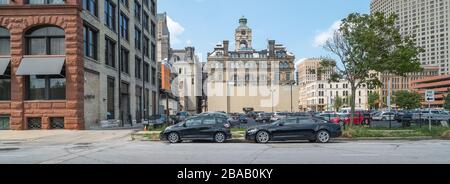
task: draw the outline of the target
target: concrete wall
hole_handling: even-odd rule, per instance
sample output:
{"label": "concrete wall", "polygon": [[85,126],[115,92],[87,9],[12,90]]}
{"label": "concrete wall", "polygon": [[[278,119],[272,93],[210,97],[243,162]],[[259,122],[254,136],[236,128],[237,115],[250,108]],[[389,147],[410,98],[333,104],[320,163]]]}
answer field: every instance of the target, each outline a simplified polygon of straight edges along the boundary
{"label": "concrete wall", "polygon": [[[225,86],[221,91],[220,89],[214,90],[215,86],[210,84],[212,88],[208,87],[208,110],[211,111],[239,112],[243,112],[243,108],[253,108],[257,111],[273,112],[291,112],[291,101],[292,103],[292,112],[298,112],[298,101],[299,97],[298,92],[299,91],[298,86],[292,86],[292,100],[291,97],[291,86],[275,86],[271,88],[265,86],[261,87],[255,86],[230,86],[229,91],[230,96],[226,96],[227,90]],[[270,93],[271,89],[275,89],[274,93]],[[219,92],[214,95],[212,91]],[[218,94],[221,92],[223,94]]]}

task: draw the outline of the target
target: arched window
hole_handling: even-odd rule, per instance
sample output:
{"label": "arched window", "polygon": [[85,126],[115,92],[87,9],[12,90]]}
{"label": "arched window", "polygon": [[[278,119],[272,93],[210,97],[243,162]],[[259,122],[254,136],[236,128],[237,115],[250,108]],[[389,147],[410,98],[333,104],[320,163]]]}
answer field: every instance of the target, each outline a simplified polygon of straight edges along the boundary
{"label": "arched window", "polygon": [[3,55],[10,55],[10,34],[9,30],[8,30],[4,28],[0,27],[0,56]]}
{"label": "arched window", "polygon": [[246,49],[248,44],[245,40],[244,40],[240,42],[240,49]]}
{"label": "arched window", "polygon": [[65,33],[63,29],[56,27],[49,26],[47,27],[40,27],[36,29],[32,29],[26,32],[25,36],[26,40],[26,54],[29,55],[65,55]]}

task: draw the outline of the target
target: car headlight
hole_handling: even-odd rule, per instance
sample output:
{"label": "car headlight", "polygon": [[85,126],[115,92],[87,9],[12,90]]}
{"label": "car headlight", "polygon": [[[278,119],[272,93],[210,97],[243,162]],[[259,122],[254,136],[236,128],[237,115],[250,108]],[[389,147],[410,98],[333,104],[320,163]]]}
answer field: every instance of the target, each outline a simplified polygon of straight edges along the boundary
{"label": "car headlight", "polygon": [[247,131],[249,134],[252,134],[257,132],[259,130],[257,129],[251,129]]}

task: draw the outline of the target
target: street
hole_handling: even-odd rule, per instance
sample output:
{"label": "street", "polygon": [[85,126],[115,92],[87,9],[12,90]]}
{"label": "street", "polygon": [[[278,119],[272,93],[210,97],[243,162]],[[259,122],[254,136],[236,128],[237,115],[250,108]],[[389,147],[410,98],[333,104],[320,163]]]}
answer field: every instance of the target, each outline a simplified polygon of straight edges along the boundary
{"label": "street", "polygon": [[[20,136],[7,138],[9,131],[0,131],[0,164],[450,164],[450,141],[440,140],[406,141],[349,141],[337,140],[327,144],[314,144],[303,142],[277,143],[265,144],[241,143],[234,141],[223,144],[218,144],[206,142],[194,142],[175,144],[170,144],[162,142],[149,142],[131,141],[130,136],[131,130],[117,130],[113,131],[63,131],[54,133],[50,131],[39,131],[53,135],[20,139]],[[31,132],[14,132],[21,134],[35,134],[39,132]]]}

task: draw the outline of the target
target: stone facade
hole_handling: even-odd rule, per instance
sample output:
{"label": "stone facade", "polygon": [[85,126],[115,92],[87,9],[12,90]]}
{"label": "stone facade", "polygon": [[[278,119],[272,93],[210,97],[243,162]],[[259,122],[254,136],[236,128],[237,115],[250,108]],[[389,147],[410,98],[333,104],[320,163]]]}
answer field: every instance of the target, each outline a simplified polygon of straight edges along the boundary
{"label": "stone facade", "polygon": [[[128,26],[129,41],[124,41],[119,45],[119,37],[117,29],[119,24],[118,9],[120,0],[108,0],[114,4],[115,20],[115,31],[106,26],[105,1],[97,1],[97,16],[82,8],[82,0],[65,0],[63,4],[26,5],[27,0],[16,0],[7,5],[0,6],[0,26],[9,30],[11,47],[11,78],[11,101],[0,101],[0,116],[7,116],[10,120],[10,130],[24,130],[28,129],[26,121],[30,118],[40,118],[43,129],[50,129],[49,122],[51,118],[64,118],[64,129],[80,130],[99,127],[102,120],[125,120],[129,123],[141,122],[142,117],[159,113],[158,107],[159,95],[157,75],[156,48],[156,0],[149,0],[149,6],[143,5],[144,1],[129,1],[128,7],[120,4],[120,12],[129,18]],[[59,27],[65,31],[65,52],[66,96],[65,100],[35,100],[31,101],[25,99],[25,77],[15,74],[25,55],[24,35],[27,30],[43,25]],[[97,31],[96,42],[96,59],[85,56],[83,38],[85,24]],[[107,83],[109,78],[115,78],[114,95],[114,117],[108,117]],[[108,66],[106,62],[105,49],[106,37],[116,42],[115,51],[115,67]],[[119,46],[129,50],[129,73],[123,73],[119,74],[118,69],[119,63]],[[135,49],[135,28],[141,29],[141,37],[149,38],[148,51],[148,56],[144,56],[143,49],[143,40],[141,40],[141,51]],[[134,16],[135,2],[140,2],[142,11],[149,15],[148,29]],[[128,101],[120,103],[122,96],[118,86],[123,83],[128,85]],[[143,82],[143,63],[147,63],[149,67],[148,77],[149,81]],[[137,66],[134,58],[141,58],[140,73],[140,78],[136,77]],[[143,97],[147,90],[145,102],[139,102],[139,97]],[[126,112],[122,112],[125,106],[120,104],[128,105]],[[155,50],[151,49],[152,43]],[[121,118],[121,114],[127,119]]]}
{"label": "stone facade", "polygon": [[[290,52],[281,44],[276,44],[275,40],[268,40],[267,49],[258,51],[252,47],[253,40],[251,28],[247,26],[247,19],[241,18],[239,21],[239,26],[235,30],[235,42],[236,47],[234,51],[230,51],[229,47],[230,43],[227,39],[221,43],[216,45],[213,52],[208,53],[207,63],[205,69],[208,73],[206,84],[207,102],[207,110],[212,111],[237,112],[243,112],[243,108],[253,108],[254,110],[265,111],[297,111],[298,97],[286,98],[286,94],[290,96],[291,86],[294,91],[292,96],[297,96],[298,89],[295,85],[294,70],[294,64],[295,56]],[[237,90],[238,94],[232,93],[233,89]],[[285,89],[289,89],[289,93],[285,93]],[[268,102],[265,98],[269,97]]]}
{"label": "stone facade", "polygon": [[[49,118],[54,117],[65,117],[65,129],[85,129],[83,104],[84,102],[84,79],[83,75],[84,69],[83,65],[82,44],[82,20],[79,14],[81,7],[77,0],[66,0],[66,5],[48,5],[24,6],[25,0],[11,1],[11,5],[0,7],[0,26],[8,29],[11,34],[11,102],[0,102],[0,114],[10,114],[10,128],[14,130],[23,130],[28,128],[26,123],[28,118],[41,118],[42,126],[43,129],[49,129]],[[15,74],[24,55],[24,47],[23,42],[24,34],[28,29],[43,25],[52,25],[64,29],[65,33],[66,57],[65,65],[66,69],[66,100],[56,101],[28,101],[24,99],[25,84],[24,77]]]}

